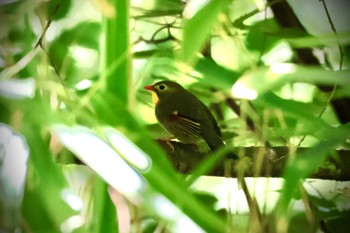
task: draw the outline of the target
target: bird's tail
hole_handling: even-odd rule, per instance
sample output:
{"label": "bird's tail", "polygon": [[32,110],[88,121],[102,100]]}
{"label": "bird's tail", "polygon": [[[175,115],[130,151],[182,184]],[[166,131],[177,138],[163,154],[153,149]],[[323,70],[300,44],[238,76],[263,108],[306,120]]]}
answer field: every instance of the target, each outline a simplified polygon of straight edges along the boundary
{"label": "bird's tail", "polygon": [[[203,137],[205,141],[208,145],[212,151],[215,151],[223,147],[225,147],[225,145],[221,138],[217,135],[205,135],[207,136],[203,136]],[[234,159],[238,159],[238,156],[234,153],[231,151],[227,152],[227,153],[225,157],[227,158]]]}

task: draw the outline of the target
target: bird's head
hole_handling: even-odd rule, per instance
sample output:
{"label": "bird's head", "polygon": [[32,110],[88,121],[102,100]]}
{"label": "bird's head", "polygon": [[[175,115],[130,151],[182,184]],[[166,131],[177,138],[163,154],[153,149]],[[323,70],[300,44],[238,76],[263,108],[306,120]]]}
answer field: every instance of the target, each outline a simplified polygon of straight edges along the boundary
{"label": "bird's head", "polygon": [[152,91],[152,95],[153,103],[156,105],[161,98],[169,95],[177,91],[179,91],[184,90],[182,86],[175,82],[171,81],[160,81],[151,86],[145,86],[144,89]]}

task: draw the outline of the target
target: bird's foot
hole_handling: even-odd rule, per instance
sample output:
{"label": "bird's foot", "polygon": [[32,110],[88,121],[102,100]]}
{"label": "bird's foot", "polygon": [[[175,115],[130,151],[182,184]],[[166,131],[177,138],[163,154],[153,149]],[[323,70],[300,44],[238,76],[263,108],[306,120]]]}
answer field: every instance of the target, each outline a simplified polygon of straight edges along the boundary
{"label": "bird's foot", "polygon": [[165,147],[165,143],[170,149],[170,152],[173,153],[174,153],[175,149],[174,145],[172,143],[172,139],[174,138],[159,138],[161,139],[156,139],[163,144]]}
{"label": "bird's foot", "polygon": [[169,147],[172,153],[174,153],[175,149],[176,148],[172,145],[171,140],[164,140],[164,141]]}

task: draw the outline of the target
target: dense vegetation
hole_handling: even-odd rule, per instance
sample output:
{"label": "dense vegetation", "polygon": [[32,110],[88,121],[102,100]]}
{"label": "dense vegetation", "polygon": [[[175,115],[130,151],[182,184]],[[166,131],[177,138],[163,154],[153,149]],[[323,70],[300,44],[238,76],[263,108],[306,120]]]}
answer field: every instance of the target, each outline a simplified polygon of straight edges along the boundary
{"label": "dense vegetation", "polygon": [[[305,232],[346,232],[350,213],[349,179],[350,97],[349,64],[350,32],[346,1],[256,1],[240,0],[202,1],[158,0],[136,1],[76,1],[64,0],[36,1],[0,1],[0,96],[0,156],[1,232],[202,232]],[[182,151],[173,153],[165,142],[154,140],[170,136],[156,123],[150,94],[142,88],[162,79],[175,80],[195,94],[210,108],[218,121],[228,150],[232,150],[240,156],[239,160],[221,162],[222,150],[203,159],[203,146],[198,150],[174,142],[175,148]]]}

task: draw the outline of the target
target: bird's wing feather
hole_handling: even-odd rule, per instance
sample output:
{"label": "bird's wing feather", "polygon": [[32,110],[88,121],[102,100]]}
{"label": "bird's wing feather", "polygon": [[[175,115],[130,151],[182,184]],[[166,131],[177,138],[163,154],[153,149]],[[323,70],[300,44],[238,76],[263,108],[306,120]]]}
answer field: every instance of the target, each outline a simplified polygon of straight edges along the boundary
{"label": "bird's wing feather", "polygon": [[[195,96],[191,93],[186,91],[176,92],[171,95],[164,97],[156,110],[156,116],[158,113],[158,119],[160,122],[167,121],[167,125],[171,128],[178,130],[190,136],[194,137],[203,137],[203,132],[210,133],[210,129],[214,131],[220,138],[221,136],[220,129],[217,124],[215,119],[208,108]],[[162,111],[162,115],[159,112],[160,107]],[[166,118],[162,116],[167,116]]]}
{"label": "bird's wing feather", "polygon": [[177,130],[178,130],[189,136],[194,137],[199,137],[201,136],[200,123],[187,117],[181,116],[177,111],[173,111],[171,115],[171,119],[169,122],[170,125]]}
{"label": "bird's wing feather", "polygon": [[[213,128],[217,134],[221,137],[221,131],[214,117],[207,106],[191,93],[189,92],[185,92],[187,93],[182,93],[180,94],[182,95],[175,98],[183,99],[183,102],[177,106],[177,110],[180,112],[186,112],[187,114],[185,117],[201,123],[204,122],[211,125],[208,127],[213,127]],[[192,111],[187,111],[183,108],[188,108],[188,107],[192,108]],[[208,121],[203,120],[207,117]],[[187,103],[185,104],[182,103]]]}

